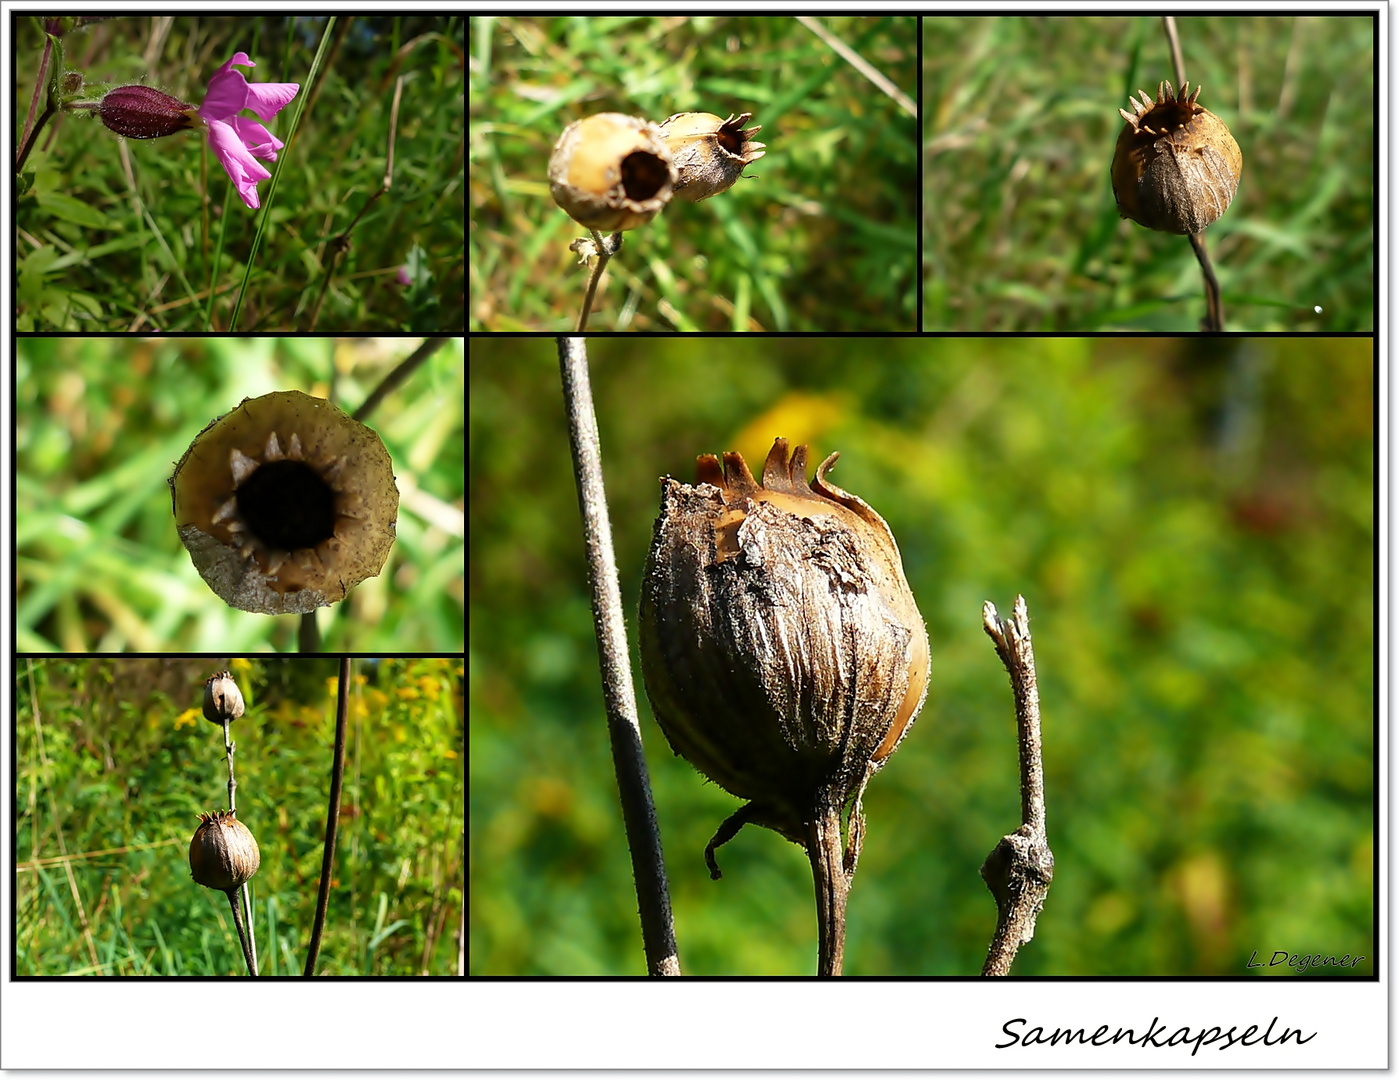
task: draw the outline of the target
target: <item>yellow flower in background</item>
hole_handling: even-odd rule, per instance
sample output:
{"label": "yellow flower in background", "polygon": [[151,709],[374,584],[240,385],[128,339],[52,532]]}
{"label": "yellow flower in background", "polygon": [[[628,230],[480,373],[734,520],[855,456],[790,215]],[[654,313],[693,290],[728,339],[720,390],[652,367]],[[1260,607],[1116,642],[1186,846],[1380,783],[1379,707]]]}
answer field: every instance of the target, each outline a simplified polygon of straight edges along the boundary
{"label": "yellow flower in background", "polygon": [[198,721],[202,714],[200,709],[190,708],[185,710],[176,717],[174,722],[174,726],[177,730],[185,725],[196,726]]}

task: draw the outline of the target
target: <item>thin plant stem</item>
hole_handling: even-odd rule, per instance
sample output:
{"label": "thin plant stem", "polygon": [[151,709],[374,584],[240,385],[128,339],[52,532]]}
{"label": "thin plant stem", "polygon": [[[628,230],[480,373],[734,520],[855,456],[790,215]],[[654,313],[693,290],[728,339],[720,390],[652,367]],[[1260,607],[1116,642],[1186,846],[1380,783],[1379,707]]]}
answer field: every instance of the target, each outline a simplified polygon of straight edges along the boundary
{"label": "thin plant stem", "polygon": [[305,331],[314,330],[326,294],[339,260],[349,251],[353,231],[376,200],[389,192],[391,188],[398,117],[403,85],[403,76],[398,77],[391,107],[386,156],[387,160],[386,169],[379,188],[369,196],[343,233],[332,240],[329,247],[330,259],[325,269],[319,293],[305,322]]}
{"label": "thin plant stem", "polygon": [[381,381],[352,415],[353,419],[364,422],[388,394],[397,388],[423,363],[449,340],[445,337],[427,338],[412,354],[401,362]]}
{"label": "thin plant stem", "polygon": [[[283,151],[279,153],[269,184],[250,250],[247,257],[244,277],[227,327],[231,331],[236,327],[241,310],[257,261],[257,256],[263,235],[267,228],[281,173],[296,143],[301,121],[304,114],[307,95],[302,95],[293,118]],[[307,81],[311,83],[316,77],[331,42],[331,32],[337,20],[335,16],[331,16],[324,27],[321,39],[307,75]]]}
{"label": "thin plant stem", "polygon": [[1194,233],[1188,237],[1200,265],[1205,284],[1207,311],[1204,329],[1211,332],[1223,332],[1224,326],[1221,292],[1204,240],[1202,233]]}
{"label": "thin plant stem", "polygon": [[234,921],[239,937],[247,968],[250,976],[257,976],[256,962],[245,925],[246,921],[239,898],[239,893],[237,889],[230,889],[226,891],[231,907]]}
{"label": "thin plant stem", "polygon": [[589,379],[585,340],[576,336],[558,338],[561,376],[582,525],[607,722],[627,841],[631,856],[648,973],[653,976],[680,975],[680,969],[660,835],[643,752],[621,597],[602,473],[600,444]]}
{"label": "thin plant stem", "polygon": [[1174,16],[1162,16],[1164,31],[1166,35],[1171,53],[1178,89],[1183,89],[1186,80],[1184,61]]}
{"label": "thin plant stem", "polygon": [[[235,792],[237,787],[234,772],[234,754],[235,748],[230,735],[230,719],[223,719],[223,726],[228,774],[228,799],[230,812],[236,814]],[[253,923],[251,916],[252,909],[248,885],[245,881],[241,887],[244,910],[248,914],[247,923],[251,961],[251,973],[257,976],[256,947]]]}
{"label": "thin plant stem", "polygon": [[590,230],[597,253],[597,260],[593,268],[578,323],[577,333],[585,332],[597,290],[605,268],[610,259],[622,247],[622,236],[620,232],[612,235],[605,240],[597,230]]}
{"label": "thin plant stem", "polygon": [[[1207,312],[1203,328],[1211,332],[1222,332],[1224,328],[1221,290],[1206,247],[1202,233],[1189,234],[1190,243],[1200,265],[1204,281],[1207,304]],[[1183,94],[1187,79],[1183,54],[1174,17],[1168,15],[1162,17],[1163,27],[1171,53],[1178,91]]]}
{"label": "thin plant stem", "polygon": [[981,975],[985,976],[1008,976],[1018,949],[1033,938],[1037,916],[1045,901],[1054,874],[1054,857],[1047,842],[1039,698],[1027,607],[1023,596],[1017,596],[1010,621],[1001,618],[989,600],[983,605],[983,625],[1009,675],[1013,692],[1018,730],[1022,825],[1013,833],[1003,836],[981,868],[981,876],[998,904],[998,922]]}
{"label": "thin plant stem", "polygon": [[846,872],[841,842],[841,814],[839,806],[825,806],[818,809],[808,827],[806,846],[813,873],[818,926],[818,976],[828,977],[841,976],[843,969],[843,955],[846,932],[846,911],[852,876]]}
{"label": "thin plant stem", "polygon": [[337,695],[336,724],[329,797],[321,873],[316,910],[304,973],[308,977],[314,975],[327,908],[333,865],[342,783],[348,708],[348,689],[350,681],[350,658],[342,657],[340,661]]}

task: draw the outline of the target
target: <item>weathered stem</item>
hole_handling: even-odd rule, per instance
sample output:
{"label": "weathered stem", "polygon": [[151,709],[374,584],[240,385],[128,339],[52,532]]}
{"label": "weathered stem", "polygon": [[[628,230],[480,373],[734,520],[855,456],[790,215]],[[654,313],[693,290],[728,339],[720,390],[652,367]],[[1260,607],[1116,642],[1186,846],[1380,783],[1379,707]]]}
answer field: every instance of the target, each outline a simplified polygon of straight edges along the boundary
{"label": "weathered stem", "polygon": [[605,239],[595,230],[590,230],[597,253],[597,260],[593,268],[577,328],[578,333],[585,331],[600,280],[608,261],[622,246],[622,233],[616,233]]}
{"label": "weathered stem", "polygon": [[[224,733],[228,775],[228,800],[230,812],[236,812],[235,792],[236,786],[233,757],[235,748],[230,735],[230,719],[224,719],[222,723]],[[251,902],[248,886],[245,881],[241,887],[241,894],[246,915],[246,926],[251,954],[251,973],[257,975],[255,935],[252,916],[253,908]]]}
{"label": "weathered stem", "polygon": [[342,657],[339,665],[337,695],[337,708],[328,810],[323,850],[323,857],[317,903],[304,971],[306,978],[314,975],[326,915],[333,868],[340,802],[345,748],[350,674],[350,659]]}
{"label": "weathered stem", "polygon": [[814,877],[818,926],[818,976],[838,976],[842,974],[846,924],[846,911],[852,876],[846,872],[844,850],[841,835],[840,807],[824,806],[818,808],[808,828],[807,849]]}
{"label": "weathered stem", "polygon": [[226,893],[229,899],[235,924],[244,956],[246,965],[250,976],[258,976],[256,960],[251,947],[241,909],[238,889],[229,889]]}
{"label": "weathered stem", "polygon": [[1054,860],[1046,836],[1040,713],[1033,653],[1028,624],[1028,612],[1023,596],[1017,596],[1011,621],[1002,620],[989,600],[983,606],[983,624],[1011,678],[1018,727],[1022,824],[1015,832],[1003,837],[981,868],[982,876],[997,903],[998,923],[982,972],[983,976],[1007,976],[1019,947],[1033,939],[1037,915],[1042,908],[1053,876]]}
{"label": "weathered stem", "polygon": [[619,584],[603,481],[599,437],[590,386],[584,338],[558,338],[561,377],[569,425],[571,449],[580,505],[605,708],[628,845],[631,855],[648,972],[652,976],[679,975],[680,971],[660,835],[643,752]]}

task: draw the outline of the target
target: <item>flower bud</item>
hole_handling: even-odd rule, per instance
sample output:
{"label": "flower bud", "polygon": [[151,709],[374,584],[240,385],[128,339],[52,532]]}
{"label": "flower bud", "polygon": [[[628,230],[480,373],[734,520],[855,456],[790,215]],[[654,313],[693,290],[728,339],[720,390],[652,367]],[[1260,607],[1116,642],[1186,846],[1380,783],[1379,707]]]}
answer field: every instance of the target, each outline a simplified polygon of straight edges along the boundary
{"label": "flower bud", "polygon": [[203,713],[206,719],[218,725],[239,718],[244,714],[244,702],[240,691],[228,670],[216,673],[206,680],[203,703]]}
{"label": "flower bud", "polygon": [[761,124],[745,131],[742,126],[753,114],[746,113],[723,120],[713,113],[690,112],[671,116],[659,128],[674,160],[678,175],[674,195],[688,201],[699,201],[731,188],[747,165],[765,156],[765,144],[750,140],[761,130]]}
{"label": "flower bud", "polygon": [[1113,189],[1120,215],[1151,229],[1179,234],[1196,234],[1215,222],[1227,209],[1237,191],[1242,165],[1241,151],[1222,119],[1195,103],[1201,88],[1190,94],[1187,82],[1176,96],[1170,82],[1162,82],[1154,104],[1143,90],[1140,102],[1129,98],[1135,114],[1119,109],[1126,123],[1118,138],[1111,169]]}
{"label": "flower bud", "polygon": [[248,828],[234,817],[235,812],[230,810],[200,815],[201,824],[192,838],[189,851],[190,868],[194,879],[199,885],[226,892],[238,888],[253,877],[260,865],[260,854],[256,841]]}
{"label": "flower bud", "polygon": [[649,222],[669,201],[678,175],[656,124],[619,113],[600,113],[572,123],[555,144],[548,166],[549,189],[556,203],[583,226],[603,232],[627,231]]}
{"label": "flower bud", "polygon": [[842,808],[852,801],[898,745],[921,708],[928,687],[929,645],[923,621],[904,575],[897,545],[885,521],[863,501],[830,483],[825,476],[839,455],[827,457],[807,483],[807,446],[799,446],[788,461],[786,440],[778,438],[767,458],[760,486],[738,453],[699,456],[696,487],[666,477],[643,585],[640,624],[643,676],[654,714],[672,748],[717,784],[750,803],[721,828],[706,854],[715,877],[712,850],[747,820],[803,843],[805,826],[822,807]]}
{"label": "flower bud", "polygon": [[136,139],[148,139],[166,136],[197,126],[196,107],[150,86],[135,84],[115,88],[102,97],[98,110],[102,123],[117,134]]}

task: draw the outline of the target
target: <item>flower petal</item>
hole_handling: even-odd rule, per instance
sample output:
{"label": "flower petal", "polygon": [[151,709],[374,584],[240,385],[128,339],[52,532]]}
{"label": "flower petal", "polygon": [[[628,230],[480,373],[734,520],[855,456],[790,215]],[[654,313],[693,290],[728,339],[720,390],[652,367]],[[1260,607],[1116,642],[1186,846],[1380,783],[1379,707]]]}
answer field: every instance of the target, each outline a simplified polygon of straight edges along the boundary
{"label": "flower petal", "polygon": [[240,197],[249,208],[256,209],[260,206],[256,186],[258,180],[268,179],[271,174],[258,163],[230,125],[221,121],[209,121],[209,143],[215,155],[237,188]]}
{"label": "flower petal", "polygon": [[249,87],[242,73],[234,71],[226,71],[227,64],[211,78],[206,96],[199,108],[199,114],[207,120],[225,120],[245,107],[248,97]]}
{"label": "flower petal", "polygon": [[254,83],[247,85],[247,97],[244,107],[251,109],[266,121],[272,119],[278,111],[291,101],[299,91],[299,83]]}
{"label": "flower petal", "polygon": [[256,122],[245,118],[234,117],[229,122],[249,152],[255,156],[274,161],[276,160],[276,151],[280,150],[285,144]]}

